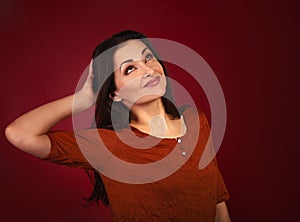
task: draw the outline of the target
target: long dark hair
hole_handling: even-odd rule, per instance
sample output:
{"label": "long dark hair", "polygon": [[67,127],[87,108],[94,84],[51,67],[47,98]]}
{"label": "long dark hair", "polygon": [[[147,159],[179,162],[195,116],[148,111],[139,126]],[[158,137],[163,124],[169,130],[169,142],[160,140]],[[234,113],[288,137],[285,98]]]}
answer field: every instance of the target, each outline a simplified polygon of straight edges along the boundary
{"label": "long dark hair", "polygon": [[[115,105],[113,112],[118,112],[114,116],[118,117],[118,126],[112,126],[111,114],[113,101],[111,97],[113,93],[116,89],[114,77],[113,56],[119,44],[123,43],[129,40],[138,39],[144,43],[152,52],[155,57],[161,65],[166,76],[167,76],[166,68],[155,49],[152,46],[150,42],[144,34],[130,30],[126,30],[112,36],[101,43],[96,47],[93,53],[93,64],[94,82],[93,87],[95,92],[99,92],[96,101],[95,120],[97,128],[116,129],[121,129],[129,126],[130,118],[130,114],[128,120],[128,112],[131,112],[124,104],[120,102]],[[86,199],[88,203],[95,201],[98,203],[100,199],[104,205],[109,205],[107,194],[102,180],[100,174],[96,171],[94,171],[92,176],[89,172],[88,175],[92,180],[94,185],[94,189],[90,196]],[[172,119],[180,118],[179,112],[173,103],[170,88],[167,79],[167,84],[166,91],[163,97],[161,98],[166,112]]]}

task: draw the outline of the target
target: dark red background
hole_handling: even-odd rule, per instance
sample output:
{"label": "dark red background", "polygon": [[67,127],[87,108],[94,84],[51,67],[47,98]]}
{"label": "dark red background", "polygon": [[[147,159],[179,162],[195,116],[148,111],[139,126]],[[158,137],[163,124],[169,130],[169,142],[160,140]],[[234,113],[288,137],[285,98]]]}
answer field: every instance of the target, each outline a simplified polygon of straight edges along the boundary
{"label": "dark red background", "polygon": [[[201,1],[197,4],[187,1],[178,2],[170,1],[36,1],[0,1],[1,57],[1,133],[0,175],[1,221],[111,221],[108,209],[102,206],[86,208],[80,206],[83,197],[88,195],[92,188],[88,179],[82,170],[73,169],[44,162],[13,148],[5,139],[3,135],[4,127],[19,115],[43,103],[72,93],[82,72],[89,62],[92,51],[98,42],[116,32],[126,29],[134,29],[144,33],[150,37],[164,38],[176,41],[186,45],[198,52],[210,65],[215,72],[224,90],[228,112],[227,128],[223,144],[218,154],[219,164],[231,196],[228,206],[233,221],[294,221],[298,213],[299,185],[299,146],[296,128],[298,111],[295,109],[299,99],[297,89],[297,68],[299,32],[297,13],[299,9],[296,1],[250,1],[242,3],[238,1]],[[191,87],[190,92],[197,97],[205,112],[209,113],[206,99],[200,91]],[[70,121],[64,121],[58,128],[71,128]],[[188,84],[194,84],[192,79],[188,79]]]}

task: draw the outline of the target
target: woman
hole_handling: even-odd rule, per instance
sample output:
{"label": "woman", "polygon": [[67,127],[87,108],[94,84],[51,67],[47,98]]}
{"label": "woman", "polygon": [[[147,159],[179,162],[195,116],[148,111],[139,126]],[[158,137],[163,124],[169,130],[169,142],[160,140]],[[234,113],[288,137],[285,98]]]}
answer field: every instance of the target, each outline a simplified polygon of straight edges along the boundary
{"label": "woman", "polygon": [[[205,115],[201,112],[187,107],[180,113],[173,104],[165,68],[157,53],[143,34],[128,30],[114,35],[97,46],[94,51],[87,79],[82,88],[74,94],[43,105],[19,117],[7,127],[5,133],[8,140],[18,148],[37,157],[60,164],[92,170],[96,181],[95,188],[88,201],[99,200],[110,207],[114,221],[230,221],[225,201],[229,196],[217,166],[215,158],[205,169],[199,170],[197,165],[209,137],[209,128]],[[97,157],[103,154],[92,151],[104,147],[119,158],[130,163],[138,164],[141,168],[147,164],[161,160],[177,149],[179,142],[181,151],[177,159],[185,159],[175,171],[157,179],[151,170],[141,176],[132,171],[123,171],[114,164],[100,165],[107,160],[97,161]],[[90,129],[84,130],[79,133],[60,131],[50,131],[55,124],[72,115],[72,108],[74,113],[82,111],[94,105],[96,103],[95,119],[97,127],[97,136],[101,136],[102,140],[97,139]],[[136,145],[127,145],[118,135],[125,135],[126,139],[143,145],[145,137],[156,141],[155,145],[147,149],[131,149]],[[130,182],[109,177],[112,172],[119,172],[127,178],[131,178]],[[189,140],[193,132],[197,132],[197,138],[192,146]],[[200,132],[195,129],[199,127],[194,119],[199,119],[200,125]],[[184,146],[196,148],[193,150],[185,150]]]}

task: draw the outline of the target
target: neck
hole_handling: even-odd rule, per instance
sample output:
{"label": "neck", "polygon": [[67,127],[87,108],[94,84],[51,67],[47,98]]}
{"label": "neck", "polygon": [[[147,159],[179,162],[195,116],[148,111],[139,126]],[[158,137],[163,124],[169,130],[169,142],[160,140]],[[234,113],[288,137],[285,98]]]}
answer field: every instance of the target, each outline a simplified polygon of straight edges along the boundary
{"label": "neck", "polygon": [[163,119],[169,119],[169,118],[165,111],[164,106],[161,99],[159,99],[148,103],[138,104],[136,104],[132,105],[131,110],[131,119],[132,119],[131,123],[137,125],[148,125],[150,120],[153,116],[159,116]]}
{"label": "neck", "polygon": [[131,120],[130,125],[136,128],[145,133],[159,137],[178,137],[182,135],[182,127],[180,119],[172,119],[165,111],[161,98],[150,103],[145,103],[141,105],[135,103],[131,108]]}

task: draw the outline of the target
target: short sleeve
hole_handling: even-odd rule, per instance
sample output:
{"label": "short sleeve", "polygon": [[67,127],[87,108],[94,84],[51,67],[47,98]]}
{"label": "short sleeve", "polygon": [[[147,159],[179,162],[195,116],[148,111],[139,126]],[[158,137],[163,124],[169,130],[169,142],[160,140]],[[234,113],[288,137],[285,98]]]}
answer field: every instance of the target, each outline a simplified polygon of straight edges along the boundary
{"label": "short sleeve", "polygon": [[42,159],[44,160],[59,164],[64,165],[71,167],[74,167],[88,169],[93,169],[93,168],[88,162],[83,155],[77,143],[75,135],[73,131],[51,131],[47,133],[47,134],[51,142],[51,149],[47,157]]}
{"label": "short sleeve", "polygon": [[[213,144],[212,147],[212,151],[210,152],[205,153],[211,155],[212,155],[212,161],[214,165],[217,179],[217,203],[224,202],[222,201],[227,201],[230,197],[229,193],[227,189],[220,171],[218,165],[215,151],[213,148]],[[210,133],[210,126],[206,116],[201,110],[198,110],[199,114],[199,117],[202,124],[202,126],[201,130],[203,130],[208,136]]]}
{"label": "short sleeve", "polygon": [[230,197],[229,193],[227,189],[222,176],[218,167],[217,161],[215,157],[214,162],[215,163],[217,170],[217,203],[224,202],[222,201],[227,201]]}

